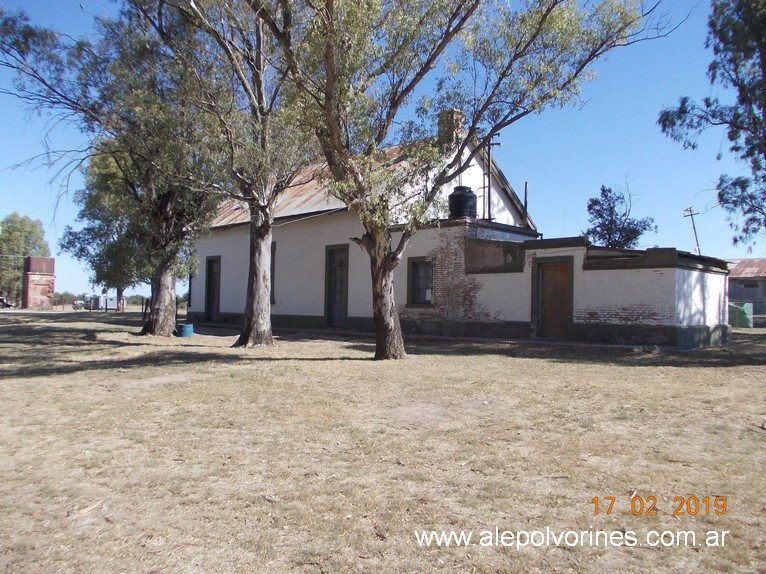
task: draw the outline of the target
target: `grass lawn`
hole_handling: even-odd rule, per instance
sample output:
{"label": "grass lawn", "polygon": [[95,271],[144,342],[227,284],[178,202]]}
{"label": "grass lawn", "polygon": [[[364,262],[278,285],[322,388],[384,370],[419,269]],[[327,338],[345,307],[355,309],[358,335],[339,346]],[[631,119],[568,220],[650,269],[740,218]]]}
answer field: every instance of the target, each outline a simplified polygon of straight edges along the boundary
{"label": "grass lawn", "polygon": [[[283,333],[275,347],[249,350],[229,349],[237,334],[215,330],[170,340],[136,336],[138,321],[132,314],[1,312],[0,317],[0,571],[48,573],[271,572],[441,572],[522,573],[766,572],[766,329],[737,333],[731,347],[683,353],[609,348],[413,342],[407,361],[373,362],[371,341]],[[650,532],[662,533],[671,547],[590,545],[587,537],[599,531],[640,544]],[[470,545],[420,546],[415,532],[472,531]],[[542,534],[517,549],[525,534],[550,529],[554,536],[584,531],[584,543],[533,546]],[[678,531],[695,532],[697,544],[675,546]],[[710,531],[728,532],[718,546],[704,545]],[[490,538],[507,530],[503,543]],[[608,515],[609,496],[616,500]]]}

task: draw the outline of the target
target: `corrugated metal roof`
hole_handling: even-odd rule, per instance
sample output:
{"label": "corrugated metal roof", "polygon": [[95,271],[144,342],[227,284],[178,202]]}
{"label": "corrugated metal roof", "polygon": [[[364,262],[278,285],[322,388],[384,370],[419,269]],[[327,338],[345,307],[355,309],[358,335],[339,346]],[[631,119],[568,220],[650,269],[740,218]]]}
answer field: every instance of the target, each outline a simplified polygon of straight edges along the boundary
{"label": "corrugated metal roof", "polygon": [[[274,215],[275,219],[309,214],[346,208],[343,202],[327,193],[326,189],[321,180],[316,165],[302,169],[298,174],[293,185],[284,190],[277,199]],[[249,222],[249,211],[246,202],[230,199],[223,202],[219,209],[219,213],[212,224],[212,228],[229,226]]]}
{"label": "corrugated metal roof", "polygon": [[[325,164],[306,167],[300,170],[293,185],[283,191],[277,200],[274,215],[275,219],[346,209],[345,203],[329,194],[320,173],[327,169]],[[245,202],[231,199],[223,202],[211,227],[215,228],[247,223],[249,222],[249,210]],[[504,185],[500,188],[510,199],[520,213],[527,211],[493,158],[491,165],[494,177],[500,176]],[[386,167],[395,170],[406,159],[402,152],[402,146],[393,146],[382,150],[388,160]],[[533,230],[537,229],[527,212],[525,225]],[[485,163],[484,156],[480,155],[475,159]]]}
{"label": "corrugated metal roof", "polygon": [[249,214],[246,203],[232,199],[227,199],[220,205],[218,215],[213,221],[211,225],[214,228],[249,222]]}
{"label": "corrugated metal roof", "polygon": [[298,175],[293,185],[283,191],[277,199],[275,211],[275,218],[280,218],[345,208],[345,204],[337,198],[328,194],[327,189],[322,180],[319,167],[304,168]]}
{"label": "corrugated metal roof", "polygon": [[752,258],[750,259],[746,259],[738,260],[734,266],[730,271],[730,278],[766,278],[766,258]]}

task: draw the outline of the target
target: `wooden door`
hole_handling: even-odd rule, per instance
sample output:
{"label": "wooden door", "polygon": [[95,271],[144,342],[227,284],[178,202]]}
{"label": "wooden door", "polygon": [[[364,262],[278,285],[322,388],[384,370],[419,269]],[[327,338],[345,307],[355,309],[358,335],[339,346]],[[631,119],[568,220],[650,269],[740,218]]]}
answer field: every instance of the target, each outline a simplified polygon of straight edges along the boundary
{"label": "wooden door", "polygon": [[340,328],[344,327],[347,314],[348,298],[348,246],[328,249],[327,260],[327,278],[326,305],[327,323],[328,327]]}
{"label": "wooden door", "polygon": [[569,263],[563,262],[559,263],[543,263],[539,265],[540,313],[540,337],[565,338],[567,325],[571,321],[572,305],[572,281]]}

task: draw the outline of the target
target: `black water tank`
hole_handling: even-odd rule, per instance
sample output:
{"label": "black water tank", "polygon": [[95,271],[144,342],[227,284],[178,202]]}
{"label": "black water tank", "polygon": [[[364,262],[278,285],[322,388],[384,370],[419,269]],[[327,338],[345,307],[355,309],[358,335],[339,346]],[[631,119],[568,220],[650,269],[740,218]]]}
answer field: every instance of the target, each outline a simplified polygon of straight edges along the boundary
{"label": "black water tank", "polygon": [[470,187],[464,186],[457,186],[454,191],[449,196],[449,218],[454,219],[467,217],[472,218],[476,218],[477,212],[477,197]]}

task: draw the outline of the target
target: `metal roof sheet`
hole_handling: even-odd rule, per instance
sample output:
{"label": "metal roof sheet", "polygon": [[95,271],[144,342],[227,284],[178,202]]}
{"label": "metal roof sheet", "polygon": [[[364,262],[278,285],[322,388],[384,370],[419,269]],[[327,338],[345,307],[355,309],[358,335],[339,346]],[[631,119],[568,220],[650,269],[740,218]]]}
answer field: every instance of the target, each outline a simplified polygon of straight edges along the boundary
{"label": "metal roof sheet", "polygon": [[766,278],[766,258],[739,259],[730,271],[730,278]]}
{"label": "metal roof sheet", "polygon": [[[321,176],[323,171],[327,170],[326,164],[318,164],[301,168],[293,184],[282,192],[276,202],[274,214],[274,219],[300,216],[337,210],[342,210],[347,208],[341,200],[329,194]],[[217,228],[248,223],[250,218],[247,203],[229,198],[221,204],[218,215],[211,224],[211,228]],[[521,201],[493,158],[490,165],[494,176],[502,178],[503,185],[501,189],[509,198],[519,212],[526,215],[525,225],[536,231],[536,227]],[[407,162],[406,156],[402,155],[402,146],[393,146],[382,150],[387,159],[386,166],[394,170],[403,162]],[[482,162],[486,161],[481,154],[475,160]]]}
{"label": "metal roof sheet", "polygon": [[[274,219],[304,215],[321,212],[344,209],[344,203],[335,197],[329,195],[319,176],[319,167],[313,166],[302,169],[298,174],[293,184],[282,192],[277,199],[274,214]],[[244,201],[229,199],[222,203],[217,216],[212,223],[212,228],[248,223],[250,218],[248,206]]]}

